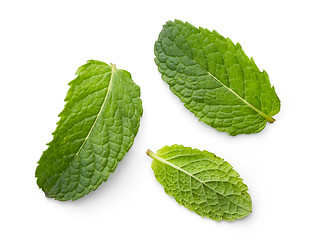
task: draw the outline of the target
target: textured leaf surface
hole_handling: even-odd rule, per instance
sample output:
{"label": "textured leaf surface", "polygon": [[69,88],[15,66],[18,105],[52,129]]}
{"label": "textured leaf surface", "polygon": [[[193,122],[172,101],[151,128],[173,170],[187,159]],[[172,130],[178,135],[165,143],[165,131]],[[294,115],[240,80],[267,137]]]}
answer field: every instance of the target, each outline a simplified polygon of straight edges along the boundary
{"label": "textured leaf surface", "polygon": [[153,158],[152,166],[156,179],[164,188],[167,194],[175,198],[178,203],[195,212],[201,216],[210,218],[217,221],[224,220],[231,221],[242,218],[251,213],[252,209],[252,205],[250,196],[247,192],[248,188],[242,181],[237,172],[233,169],[229,163],[209,152],[178,145],[166,146],[154,153],[149,150],[146,153]]}
{"label": "textured leaf surface", "polygon": [[223,37],[215,31],[210,32],[209,30],[201,28],[198,29],[188,23],[184,23],[176,19],[174,22],[169,21],[164,26],[155,45],[155,60],[164,81],[169,84],[171,90],[199,120],[221,131],[229,132],[231,135],[255,133],[261,131],[265,126],[267,121],[271,122],[275,121],[272,117],[280,111],[280,101],[269,81],[268,75],[265,71],[261,72],[256,65],[253,60],[248,58],[239,44],[235,44],[228,38]]}
{"label": "textured leaf surface", "polygon": [[110,66],[105,63],[98,61],[91,60],[78,69],[76,78],[69,83],[70,87],[65,100],[67,102],[63,111],[59,114],[60,120],[57,124],[53,139],[49,144],[48,148],[41,157],[36,171],[37,183],[40,188],[44,191],[47,197],[54,198],[58,200],[75,200],[94,190],[104,181],[106,181],[110,173],[114,171],[118,163],[122,159],[133,143],[134,138],[137,133],[142,113],[142,103],[140,97],[140,88],[132,81],[130,73],[124,70],[119,70],[113,65]]}

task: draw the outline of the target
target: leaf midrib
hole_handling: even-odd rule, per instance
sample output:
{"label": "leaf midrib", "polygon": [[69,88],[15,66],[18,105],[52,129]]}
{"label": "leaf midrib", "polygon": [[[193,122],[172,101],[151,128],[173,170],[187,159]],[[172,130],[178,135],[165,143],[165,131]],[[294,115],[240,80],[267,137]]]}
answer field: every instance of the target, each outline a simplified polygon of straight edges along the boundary
{"label": "leaf midrib", "polygon": [[182,172],[193,178],[199,182],[215,192],[220,195],[227,199],[239,207],[240,207],[248,211],[251,209],[246,209],[245,207],[241,206],[236,203],[235,203],[230,199],[226,196],[222,194],[210,187],[204,182],[200,180],[200,179],[196,177],[192,174],[177,166],[171,163],[160,157],[156,154],[149,150],[148,149],[147,153],[149,156],[156,160],[157,160],[162,163],[168,165],[173,168],[177,169],[177,170]]}
{"label": "leaf midrib", "polygon": [[[255,107],[247,101],[240,96],[232,89],[228,87],[224,84],[217,78],[208,71],[207,71],[200,65],[207,73],[219,83],[225,88],[233,94],[248,106],[255,111],[260,115],[264,117],[268,122],[272,123],[276,120],[275,119],[267,115]],[[192,61],[196,62],[195,60]]]}
{"label": "leaf midrib", "polygon": [[74,161],[75,159],[79,154],[81,150],[87,141],[95,126],[97,122],[99,117],[101,114],[103,110],[109,94],[112,84],[114,78],[114,74],[116,70],[116,66],[113,64],[111,64],[111,76],[107,91],[103,102],[95,120],[92,125],[89,131],[82,144],[72,159],[69,164],[59,175],[57,179],[57,181],[55,181],[55,183],[51,188],[49,192],[50,193],[53,189],[53,188],[56,184],[62,175],[70,166]]}

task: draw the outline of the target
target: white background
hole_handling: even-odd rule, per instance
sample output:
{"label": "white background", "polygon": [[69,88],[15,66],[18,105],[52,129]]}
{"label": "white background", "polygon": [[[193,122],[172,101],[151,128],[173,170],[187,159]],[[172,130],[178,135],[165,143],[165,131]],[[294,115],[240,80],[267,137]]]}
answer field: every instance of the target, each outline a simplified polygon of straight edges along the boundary
{"label": "white background", "polygon": [[[0,239],[210,239],[308,239],[309,211],[308,196],[309,175],[308,138],[309,41],[308,26],[309,18],[307,1],[193,1],[160,1],[55,1],[5,1],[1,0],[0,5],[0,104],[1,108],[0,129],[1,169],[0,178],[1,189],[0,198]],[[46,198],[43,192],[37,187],[34,174],[39,158],[51,139],[58,120],[57,116],[63,108],[69,80],[74,79],[76,69],[89,59],[94,59],[116,64],[118,68],[130,71],[134,80],[141,88],[144,111],[139,132],[131,149],[108,180],[95,191],[75,202],[61,202]],[[176,19],[187,21],[194,25],[216,30],[222,35],[240,43],[248,56],[253,56],[259,68],[267,71],[281,101],[282,106],[274,124],[268,124],[261,133],[233,137],[218,131],[198,121],[170,91],[161,78],[154,61],[153,45],[165,21]],[[173,198],[165,194],[162,187],[155,179],[151,167],[151,160],[145,153],[148,148],[155,151],[164,146],[176,143],[210,151],[228,161],[239,173],[248,186],[253,202],[253,213],[243,219],[232,222],[216,222],[207,218],[202,218],[177,204]]]}

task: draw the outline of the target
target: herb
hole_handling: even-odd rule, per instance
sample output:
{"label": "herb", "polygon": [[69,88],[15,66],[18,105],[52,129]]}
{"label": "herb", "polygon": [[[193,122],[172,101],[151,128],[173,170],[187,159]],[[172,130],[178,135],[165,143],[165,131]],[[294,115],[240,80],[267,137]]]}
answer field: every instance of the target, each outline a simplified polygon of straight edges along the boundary
{"label": "herb", "polygon": [[168,21],[164,26],[155,45],[155,61],[164,81],[169,84],[171,91],[178,96],[188,110],[190,110],[201,121],[211,126],[220,131],[224,131],[234,135],[245,133],[245,134],[260,132],[265,126],[267,121],[271,123],[275,121],[272,117],[278,113],[280,109],[280,101],[274,89],[270,84],[268,75],[265,71],[261,72],[260,71],[253,60],[248,58],[238,43],[235,45],[229,38],[225,38],[215,31],[210,32],[209,30],[201,28],[198,29],[190,24],[175,20],[174,22]]}
{"label": "herb", "polygon": [[233,169],[229,163],[209,152],[177,145],[170,146],[166,146],[154,153],[149,150],[146,153],[153,159],[152,166],[156,179],[164,188],[167,194],[175,198],[178,203],[201,216],[210,218],[217,221],[224,220],[231,221],[242,218],[251,213],[252,209],[252,204],[250,196],[247,192],[248,188],[242,181],[237,172]]}
{"label": "herb", "polygon": [[138,130],[142,113],[142,103],[140,97],[140,88],[132,81],[130,73],[124,70],[119,70],[112,64],[110,66],[105,63],[98,61],[91,60],[77,70],[77,77],[69,83],[70,88],[65,99],[66,103],[64,110],[59,115],[61,118],[53,135],[53,140],[48,144],[48,148],[41,157],[35,174],[37,178],[37,184],[45,193],[47,197],[53,198],[64,201],[72,199],[75,200],[96,189],[102,182],[107,180],[110,173],[114,171],[118,164],[132,145]]}

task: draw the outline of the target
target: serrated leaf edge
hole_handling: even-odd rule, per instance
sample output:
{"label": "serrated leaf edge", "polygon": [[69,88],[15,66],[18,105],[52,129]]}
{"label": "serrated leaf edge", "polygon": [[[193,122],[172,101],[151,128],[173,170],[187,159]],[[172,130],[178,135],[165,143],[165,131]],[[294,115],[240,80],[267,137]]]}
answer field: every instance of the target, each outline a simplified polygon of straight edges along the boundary
{"label": "serrated leaf edge", "polygon": [[[88,134],[87,135],[82,144],[75,155],[74,156],[66,169],[60,174],[59,175],[57,180],[55,183],[55,185],[64,172],[72,163],[80,152],[83,147],[84,146],[93,130],[93,129],[97,122],[105,105],[107,99],[109,95],[111,87],[113,82],[114,76],[114,74],[116,70],[116,65],[111,63],[110,65],[111,69],[111,78],[108,87],[105,97],[105,98],[99,111],[94,122],[91,127]],[[53,190],[54,185],[46,195],[49,196]]]}

